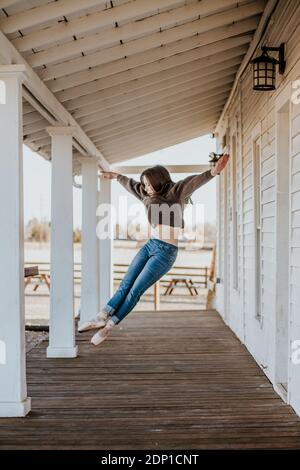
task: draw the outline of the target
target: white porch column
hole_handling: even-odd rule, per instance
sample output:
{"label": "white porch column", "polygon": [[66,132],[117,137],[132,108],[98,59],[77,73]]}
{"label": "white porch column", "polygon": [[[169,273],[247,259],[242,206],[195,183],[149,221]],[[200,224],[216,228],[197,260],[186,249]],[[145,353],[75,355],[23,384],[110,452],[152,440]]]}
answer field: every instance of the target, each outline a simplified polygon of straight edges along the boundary
{"label": "white porch column", "polygon": [[98,167],[97,162],[93,159],[85,158],[81,160],[82,166],[82,271],[81,294],[80,324],[95,317],[98,312],[99,306],[98,262],[98,242],[96,232],[97,218],[96,213],[98,202]]}
{"label": "white porch column", "polygon": [[25,416],[30,410],[30,400],[27,396],[25,362],[25,330],[24,307],[24,243],[23,202],[22,109],[22,75],[26,68],[22,65],[0,66],[0,172],[1,176],[0,193],[0,219],[1,223],[0,238],[0,417],[12,417]]}
{"label": "white porch column", "polygon": [[73,127],[50,127],[46,129],[52,138],[52,169],[51,192],[51,272],[49,342],[47,350],[47,357],[77,357],[77,349],[75,342],[74,299],[73,256],[73,195],[72,162],[72,141]]}
{"label": "white porch column", "polygon": [[[107,179],[101,179],[100,184],[100,188],[98,202],[99,202],[98,211],[98,225],[97,232],[98,230],[99,264],[99,310],[104,306],[113,294],[113,251],[112,253],[113,245],[113,223],[111,211],[106,210],[111,207],[112,201],[111,195],[112,185],[111,180]],[[101,237],[104,231],[110,234],[108,237]]]}

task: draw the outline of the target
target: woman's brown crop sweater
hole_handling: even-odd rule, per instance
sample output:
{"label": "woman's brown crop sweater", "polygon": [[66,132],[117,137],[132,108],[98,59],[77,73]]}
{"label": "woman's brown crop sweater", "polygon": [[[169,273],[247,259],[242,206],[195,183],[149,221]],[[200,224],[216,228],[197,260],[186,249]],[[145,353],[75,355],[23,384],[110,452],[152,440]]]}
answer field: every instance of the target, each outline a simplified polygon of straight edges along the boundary
{"label": "woman's brown crop sweater", "polygon": [[141,182],[136,181],[132,178],[119,174],[116,178],[126,190],[142,201],[145,207],[148,221],[154,227],[159,224],[163,224],[173,227],[179,227],[184,228],[184,222],[183,215],[185,202],[192,194],[192,193],[214,177],[211,173],[211,169],[199,174],[191,175],[173,184],[164,196],[157,194],[158,195],[149,196]]}

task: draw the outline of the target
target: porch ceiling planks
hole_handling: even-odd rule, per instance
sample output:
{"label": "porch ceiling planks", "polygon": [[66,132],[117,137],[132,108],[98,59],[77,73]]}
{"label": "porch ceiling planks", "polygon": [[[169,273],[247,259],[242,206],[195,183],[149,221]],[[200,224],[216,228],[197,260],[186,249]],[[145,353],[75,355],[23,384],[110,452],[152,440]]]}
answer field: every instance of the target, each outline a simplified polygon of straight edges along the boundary
{"label": "porch ceiling planks", "polygon": [[2,418],[0,422],[0,449],[181,449],[185,448],[192,449],[298,449],[300,440],[300,420],[293,411],[274,391],[272,385],[246,349],[214,310],[188,311],[132,312],[122,325],[113,330],[110,337],[98,348],[90,345],[90,332],[78,336],[79,357],[75,359],[46,359],[46,342],[31,350],[27,357],[28,392],[32,399],[32,412],[25,419],[15,418]]}
{"label": "porch ceiling planks", "polygon": [[[0,30],[10,42],[12,48],[19,52],[57,102],[63,106],[65,117],[69,116],[82,132],[80,143],[90,154],[93,146],[108,163],[121,161],[213,131],[229,95],[240,65],[243,61],[266,6],[266,0],[246,0],[239,2],[232,0],[170,0],[84,0],[75,1],[70,0],[42,1],[0,0]],[[44,156],[50,159],[50,139],[44,131],[45,124],[51,122],[47,113],[47,100],[39,107],[31,100],[24,107],[24,141]],[[9,59],[4,50],[2,62]]]}

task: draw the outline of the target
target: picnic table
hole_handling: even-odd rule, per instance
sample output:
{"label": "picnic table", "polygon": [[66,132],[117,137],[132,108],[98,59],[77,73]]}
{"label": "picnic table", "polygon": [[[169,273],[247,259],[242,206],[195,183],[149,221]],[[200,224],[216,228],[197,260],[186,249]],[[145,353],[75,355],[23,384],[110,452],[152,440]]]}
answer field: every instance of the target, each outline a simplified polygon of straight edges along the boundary
{"label": "picnic table", "polygon": [[36,264],[36,266],[32,266],[26,267],[24,269],[24,277],[26,278],[24,286],[26,288],[27,285],[31,282],[31,278],[39,275],[39,268]]}
{"label": "picnic table", "polygon": [[180,277],[176,278],[172,278],[163,295],[171,295],[176,285],[179,283],[185,284],[187,288],[192,296],[194,295],[198,295],[198,292],[196,287],[194,284],[192,279],[187,277]]}
{"label": "picnic table", "polygon": [[[185,267],[181,267],[181,270],[189,270],[191,273],[176,272],[174,269],[174,273],[172,272],[171,278],[163,295],[171,295],[175,287],[179,284],[183,284],[189,291],[191,296],[198,295],[198,291],[194,281],[195,277],[196,276],[200,277],[200,281],[198,281],[198,285],[202,287],[207,288],[208,273],[208,268],[206,267],[197,268]],[[180,270],[180,267],[177,268]]]}

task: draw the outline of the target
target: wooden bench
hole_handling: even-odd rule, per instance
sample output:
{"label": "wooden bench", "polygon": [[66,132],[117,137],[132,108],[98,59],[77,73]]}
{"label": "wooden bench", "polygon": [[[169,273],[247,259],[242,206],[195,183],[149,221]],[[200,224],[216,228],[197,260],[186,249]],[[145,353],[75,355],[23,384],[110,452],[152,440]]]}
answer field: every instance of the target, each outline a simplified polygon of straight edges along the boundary
{"label": "wooden bench", "polygon": [[32,266],[24,267],[24,276],[25,280],[24,285],[24,289],[31,281],[32,277],[38,276],[39,274],[39,268],[36,264],[36,266]]}

